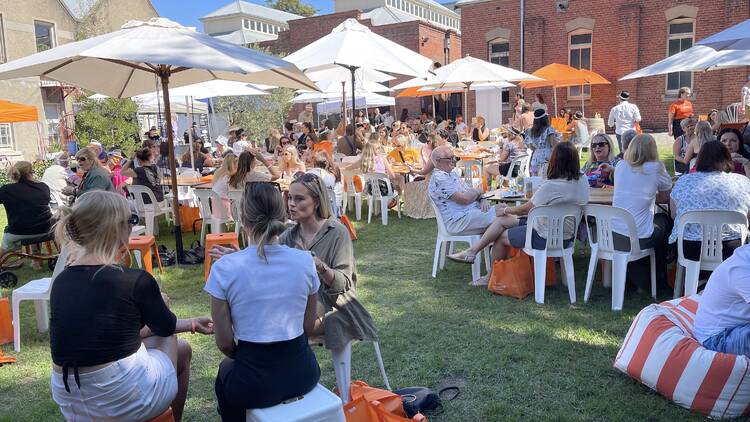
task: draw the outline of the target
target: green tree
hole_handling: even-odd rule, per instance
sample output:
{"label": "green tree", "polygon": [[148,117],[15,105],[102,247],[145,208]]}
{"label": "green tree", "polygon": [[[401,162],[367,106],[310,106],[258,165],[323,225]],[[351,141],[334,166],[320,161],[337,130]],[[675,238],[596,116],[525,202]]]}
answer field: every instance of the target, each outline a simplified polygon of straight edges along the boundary
{"label": "green tree", "polygon": [[218,98],[215,102],[217,111],[227,114],[230,125],[234,125],[244,128],[248,133],[248,137],[260,142],[266,138],[268,130],[272,128],[280,128],[286,119],[291,107],[290,101],[294,95],[294,91],[287,88],[275,88],[266,96],[255,96],[251,97],[241,96]]}
{"label": "green tree", "polygon": [[267,0],[266,3],[269,7],[291,13],[307,17],[313,15],[318,12],[313,6],[303,3],[299,0]]}
{"label": "green tree", "polygon": [[98,100],[81,97],[81,107],[75,118],[76,134],[80,145],[85,146],[92,140],[96,140],[106,147],[118,146],[127,155],[132,154],[140,143],[139,136],[140,128],[136,114],[139,106],[131,99],[119,99],[109,98]]}

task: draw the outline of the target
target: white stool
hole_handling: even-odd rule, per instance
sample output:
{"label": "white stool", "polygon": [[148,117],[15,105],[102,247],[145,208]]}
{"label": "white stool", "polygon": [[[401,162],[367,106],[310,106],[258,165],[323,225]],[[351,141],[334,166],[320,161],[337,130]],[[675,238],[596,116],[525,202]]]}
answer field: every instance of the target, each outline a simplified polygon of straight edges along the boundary
{"label": "white stool", "polygon": [[341,399],[318,383],[315,388],[305,395],[297,399],[292,399],[287,402],[272,407],[260,409],[249,409],[247,412],[247,422],[345,422],[345,418]]}

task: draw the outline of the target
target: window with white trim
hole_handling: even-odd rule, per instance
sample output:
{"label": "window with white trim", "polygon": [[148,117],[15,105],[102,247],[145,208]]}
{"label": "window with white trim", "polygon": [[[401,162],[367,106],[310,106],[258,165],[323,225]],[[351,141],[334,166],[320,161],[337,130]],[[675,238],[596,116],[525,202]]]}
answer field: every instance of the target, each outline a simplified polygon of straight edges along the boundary
{"label": "window with white trim", "polygon": [[488,60],[489,62],[507,67],[509,67],[509,41],[501,38],[498,38],[493,40],[488,43]]}
{"label": "window with white trim", "polygon": [[12,130],[11,125],[7,123],[2,123],[4,124],[0,124],[0,148],[6,148],[13,149],[13,141]]}
{"label": "window with white trim", "polygon": [[[692,19],[676,19],[669,22],[668,28],[667,57],[674,55],[693,46],[695,33],[695,21]],[[666,81],[666,92],[676,94],[681,87],[688,87],[692,88],[692,72],[676,72],[667,74]]]}
{"label": "window with white trim", "polygon": [[55,37],[55,32],[54,25],[55,24],[41,21],[35,21],[34,22],[35,37],[37,52],[48,50],[56,46]]}
{"label": "window with white trim", "polygon": [[[589,30],[577,30],[569,33],[569,65],[574,68],[591,70],[592,58],[592,32]],[[589,84],[582,86],[568,87],[568,98],[590,98],[591,93]]]}

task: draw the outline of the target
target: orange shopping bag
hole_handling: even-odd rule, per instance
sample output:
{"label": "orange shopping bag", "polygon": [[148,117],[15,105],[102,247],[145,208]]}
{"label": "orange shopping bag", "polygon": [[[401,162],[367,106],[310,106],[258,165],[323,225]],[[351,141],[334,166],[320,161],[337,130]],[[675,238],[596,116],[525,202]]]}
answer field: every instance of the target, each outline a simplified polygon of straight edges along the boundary
{"label": "orange shopping bag", "polygon": [[492,266],[492,273],[488,285],[488,290],[496,294],[522,299],[534,292],[533,272],[530,257],[518,249],[512,248],[508,259],[495,261]]}
{"label": "orange shopping bag", "polygon": [[405,417],[394,414],[385,409],[382,403],[376,400],[369,401],[363,396],[351,401],[343,406],[345,417],[347,422],[427,422],[427,419],[421,414],[417,414],[410,419]]}
{"label": "orange shopping bag", "polygon": [[351,222],[345,214],[342,214],[340,218],[341,223],[346,227],[349,232],[352,241],[357,240],[357,233]]}
{"label": "orange shopping bag", "polygon": [[179,208],[180,220],[181,228],[182,232],[188,232],[193,230],[193,223],[201,218],[200,216],[199,207],[191,207],[184,205],[180,205]]}
{"label": "orange shopping bag", "polygon": [[[545,287],[551,287],[557,285],[557,275],[555,269],[555,263],[554,258],[548,257],[546,266]],[[529,257],[532,268],[532,280],[534,274],[533,257]],[[523,251],[520,252],[525,254]]]}
{"label": "orange shopping bag", "polygon": [[8,298],[0,298],[0,345],[8,343],[13,342],[13,331],[11,313],[11,309],[10,304]]}
{"label": "orange shopping bag", "polygon": [[353,381],[350,386],[350,398],[353,401],[363,396],[368,402],[379,401],[388,412],[401,416],[405,416],[402,399],[399,395],[387,390],[371,387],[363,381]]}

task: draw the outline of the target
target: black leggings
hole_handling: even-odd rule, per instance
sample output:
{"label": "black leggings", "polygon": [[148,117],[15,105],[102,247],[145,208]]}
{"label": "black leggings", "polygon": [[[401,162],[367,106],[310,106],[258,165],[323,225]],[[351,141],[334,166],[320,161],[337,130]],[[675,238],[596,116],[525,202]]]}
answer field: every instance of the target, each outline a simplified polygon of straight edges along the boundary
{"label": "black leggings", "polygon": [[[683,240],[683,253],[686,259],[697,261],[700,259],[702,241]],[[734,240],[727,240],[722,242],[722,260],[725,260],[732,256],[734,250],[741,246],[741,242],[739,238]]]}
{"label": "black leggings", "polygon": [[215,389],[222,421],[246,421],[246,409],[271,407],[289,399],[304,395],[314,388],[320,377],[320,369],[314,354],[310,348],[305,334],[291,340],[272,343],[254,343],[239,341],[233,359],[226,358],[220,365],[215,384]]}
{"label": "black leggings", "polygon": [[[499,167],[499,174],[502,176],[506,176],[509,169],[512,164],[512,162],[507,162],[509,163],[500,164]],[[519,168],[520,167],[516,166],[511,176],[512,177],[517,177]]]}

